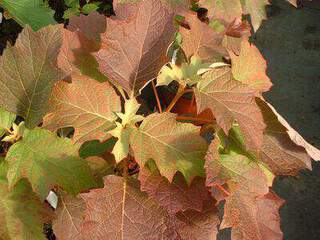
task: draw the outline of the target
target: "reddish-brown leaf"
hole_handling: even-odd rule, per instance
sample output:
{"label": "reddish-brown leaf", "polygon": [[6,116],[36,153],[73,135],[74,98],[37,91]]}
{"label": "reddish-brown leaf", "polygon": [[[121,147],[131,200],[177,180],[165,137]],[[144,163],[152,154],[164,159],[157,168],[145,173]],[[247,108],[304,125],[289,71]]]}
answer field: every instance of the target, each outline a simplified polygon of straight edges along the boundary
{"label": "reddish-brown leaf", "polygon": [[208,9],[208,15],[211,17],[217,18],[221,20],[223,20],[230,23],[231,22],[236,18],[241,18],[242,14],[242,9],[241,2],[238,0],[200,0],[199,2],[199,6],[203,7],[207,9]]}
{"label": "reddish-brown leaf", "polygon": [[138,181],[132,178],[125,179],[121,177],[113,176],[109,176],[105,178],[105,188],[92,190],[88,193],[81,194],[86,204],[85,218],[82,224],[81,233],[82,239],[99,240],[116,240],[120,239],[155,240],[161,239],[170,240],[215,240],[216,238],[218,219],[217,210],[212,199],[208,199],[202,212],[191,210],[184,212],[180,212],[175,216],[170,215],[159,205],[152,199],[148,198],[147,194],[140,191]]}
{"label": "reddish-brown leaf", "polygon": [[167,61],[165,54],[168,47],[172,41],[174,36],[175,30],[173,23],[173,18],[174,14],[160,1],[157,0],[139,1],[135,15],[126,20],[120,19],[116,17],[107,19],[107,30],[102,36],[102,47],[95,56],[99,64],[100,71],[106,75],[114,85],[120,86],[130,94],[137,95],[146,82],[156,76],[160,69]]}
{"label": "reddish-brown leaf", "polygon": [[222,55],[228,55],[224,47],[222,47],[223,34],[219,34],[212,29],[205,23],[200,21],[195,13],[190,12],[184,17],[190,28],[190,29],[185,28],[180,26],[180,32],[183,38],[182,47],[188,57],[191,57],[192,55],[196,55],[204,61],[211,61],[214,57]]}
{"label": "reddish-brown leaf", "polygon": [[218,212],[217,208],[213,199],[209,198],[205,203],[203,211],[199,212],[194,210],[190,210],[183,212],[178,213],[177,218],[182,222],[178,222],[178,231],[180,235],[182,240],[217,240],[216,235],[217,237],[218,231],[217,226],[219,225],[220,221],[218,217]]}
{"label": "reddish-brown leaf", "polygon": [[97,80],[102,81],[106,79],[106,77],[98,71],[98,64],[95,59],[91,54],[99,50],[100,46],[100,34],[104,32],[106,28],[106,20],[105,16],[101,15],[96,12],[94,12],[87,16],[82,15],[78,17],[76,16],[70,18],[68,28],[64,29],[63,36],[63,44],[58,57],[58,66],[68,73],[67,81],[72,78],[71,73],[79,73],[87,75]]}
{"label": "reddish-brown leaf", "polygon": [[271,88],[272,84],[269,78],[266,74],[267,64],[263,57],[255,45],[251,45],[247,39],[243,39],[241,45],[240,51],[240,55],[238,56],[231,51],[229,51],[232,63],[232,72],[235,79],[247,85],[256,90],[257,95],[259,95],[263,92],[267,91]]}
{"label": "reddish-brown leaf", "polygon": [[81,232],[83,239],[100,240],[136,239],[138,240],[149,239],[153,240],[160,239],[179,239],[172,220],[170,216],[166,213],[164,209],[158,205],[152,200],[148,199],[147,194],[143,193],[139,190],[139,184],[137,180],[131,179],[126,180],[120,177],[112,176],[105,177],[105,188],[92,190],[88,193],[81,194],[86,204],[85,218],[83,223]]}
{"label": "reddish-brown leaf", "polygon": [[117,117],[114,112],[121,112],[121,106],[120,99],[111,86],[107,83],[100,83],[94,80],[84,76],[74,74],[72,84],[62,81],[55,86],[50,102],[50,113],[44,118],[44,127],[53,131],[65,127],[75,127],[75,132],[73,138],[74,142],[82,143],[86,141],[97,139],[101,141],[108,139],[111,135],[107,132],[115,127],[115,121]]}
{"label": "reddish-brown leaf", "polygon": [[149,197],[155,200],[169,212],[169,214],[175,214],[180,211],[185,211],[189,209],[193,209],[201,212],[203,208],[203,204],[204,200],[208,198],[209,193],[202,178],[195,178],[192,182],[190,186],[188,186],[183,176],[179,172],[175,176],[171,184],[166,178],[161,176],[158,170],[151,170],[147,167],[141,169],[139,175],[139,179],[141,183],[141,190],[148,193]]}
{"label": "reddish-brown leaf", "polygon": [[233,123],[237,121],[244,136],[246,145],[248,149],[256,151],[260,149],[262,145],[263,133],[265,126],[261,112],[254,100],[254,90],[238,81],[233,79],[230,68],[228,67],[221,68],[217,68],[209,71],[204,74],[201,81],[199,82],[195,91],[198,113],[208,108],[211,109],[219,125],[224,131],[227,134]]}
{"label": "reddish-brown leaf", "polygon": [[57,210],[55,214],[55,219],[52,221],[54,233],[59,240],[78,240],[80,237],[80,231],[81,225],[83,218],[85,209],[85,205],[83,200],[79,197],[73,197],[63,193],[59,199],[59,204]]}
{"label": "reddish-brown leaf", "polygon": [[256,99],[258,104],[263,113],[264,121],[267,125],[267,127],[264,136],[263,145],[261,151],[261,161],[267,164],[273,173],[277,175],[296,175],[299,170],[307,168],[307,169],[311,169],[311,163],[310,158],[304,148],[295,144],[290,138],[288,131],[286,127],[282,125],[277,116],[273,111],[268,105],[267,103],[260,99]]}
{"label": "reddish-brown leaf", "polygon": [[222,229],[232,227],[232,240],[281,240],[284,238],[280,228],[280,217],[278,212],[284,201],[275,194],[273,193],[269,193],[257,199],[241,189],[235,192],[229,197],[227,198],[224,210],[224,216],[223,221],[220,227]]}
{"label": "reddish-brown leaf", "polygon": [[311,158],[317,161],[320,160],[320,150],[316,148],[309,143],[297,132],[293,129],[290,125],[275,109],[271,104],[267,103],[268,106],[272,111],[277,118],[280,123],[286,128],[291,140],[296,144],[303,147],[307,152]]}

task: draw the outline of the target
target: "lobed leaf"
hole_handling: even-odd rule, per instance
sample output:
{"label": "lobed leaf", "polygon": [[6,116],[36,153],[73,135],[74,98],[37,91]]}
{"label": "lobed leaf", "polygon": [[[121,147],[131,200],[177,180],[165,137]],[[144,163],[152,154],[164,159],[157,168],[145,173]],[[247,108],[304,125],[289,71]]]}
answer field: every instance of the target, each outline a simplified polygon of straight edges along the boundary
{"label": "lobed leaf", "polygon": [[48,102],[54,84],[63,78],[64,74],[61,70],[57,68],[56,63],[57,58],[62,42],[61,26],[49,26],[42,29],[37,32],[33,32],[30,27],[26,27],[19,36],[15,45],[6,48],[0,60],[0,86],[2,90],[0,93],[0,105],[6,110],[17,114],[25,118],[27,126],[31,128],[37,126],[41,121],[43,116],[47,110]]}
{"label": "lobed leaf", "polygon": [[7,175],[9,187],[12,189],[17,184],[20,179],[24,178],[28,179],[35,193],[40,196],[41,200],[45,199],[50,189],[56,186],[62,187],[66,191],[71,194],[75,195],[80,192],[96,186],[96,184],[87,163],[77,155],[78,149],[78,145],[72,145],[70,140],[57,137],[56,135],[46,130],[36,128],[25,133],[22,140],[10,147],[5,159],[9,165]]}
{"label": "lobed leaf", "polygon": [[207,147],[205,140],[200,135],[199,129],[200,128],[188,123],[180,123],[176,121],[176,115],[171,113],[163,113],[161,114],[155,113],[146,117],[139,129],[135,129],[132,134],[130,139],[130,143],[134,157],[142,168],[149,159],[154,160],[162,176],[165,176],[171,183],[176,172],[180,171],[183,175],[189,184],[195,176],[203,176],[204,172],[203,167],[204,161],[203,161]]}
{"label": "lobed leaf", "polygon": [[10,192],[8,189],[8,183],[4,176],[0,176],[0,239],[11,240],[26,240],[30,239],[45,240],[46,238],[43,232],[43,224],[51,218],[49,209],[46,209],[44,206],[33,192],[28,182],[24,180],[18,182],[16,186]]}
{"label": "lobed leaf", "polygon": [[228,67],[224,67],[222,68],[216,68],[209,71],[204,74],[201,81],[198,84],[195,93],[197,104],[197,109],[199,113],[208,108],[211,110],[216,119],[218,124],[224,131],[227,135],[235,120],[237,121],[244,136],[246,145],[248,149],[255,151],[259,150],[262,147],[263,131],[265,127],[261,112],[254,100],[254,90],[238,81],[233,79],[230,68]]}
{"label": "lobed leaf", "polygon": [[269,78],[266,74],[267,64],[263,57],[259,51],[258,48],[250,44],[248,40],[242,40],[241,44],[240,53],[239,57],[232,52],[229,52],[231,58],[232,64],[232,73],[235,79],[247,85],[256,90],[257,95],[270,90],[272,84]]}
{"label": "lobed leaf", "polygon": [[121,104],[120,99],[109,83],[100,83],[93,79],[82,75],[75,75],[74,73],[71,85],[63,81],[59,82],[55,87],[50,100],[50,106],[49,113],[44,120],[44,127],[52,131],[53,131],[66,127],[75,127],[75,132],[73,137],[73,141],[79,143],[83,143],[87,141],[97,139],[103,142],[112,136],[107,132],[116,127],[115,121],[117,118],[115,112],[121,111]]}
{"label": "lobed leaf", "polygon": [[180,173],[176,174],[171,184],[165,177],[162,177],[157,169],[152,170],[147,167],[142,168],[140,171],[139,176],[139,180],[141,184],[141,190],[147,193],[149,197],[153,199],[166,209],[168,213],[173,215],[181,211],[191,210],[192,209],[201,212],[203,208],[203,204],[208,197],[208,191],[202,178],[197,178],[193,180],[190,186],[188,186],[184,178]]}
{"label": "lobed leaf", "polygon": [[161,68],[167,61],[165,54],[169,44],[173,41],[175,30],[173,23],[173,13],[160,1],[156,0],[140,1],[134,11],[134,16],[130,18],[126,21],[116,17],[107,19],[107,31],[101,36],[102,40],[102,47],[95,56],[99,64],[100,71],[107,76],[114,85],[120,86],[130,94],[135,96],[139,94],[139,90],[144,86],[147,81],[155,77]]}
{"label": "lobed leaf", "polygon": [[191,13],[185,14],[185,21],[189,24],[190,30],[184,27],[180,27],[179,32],[181,33],[183,40],[181,46],[185,52],[188,58],[194,55],[204,62],[212,62],[213,59],[220,57],[220,55],[228,55],[224,47],[222,47],[223,34],[219,34],[212,29],[205,23],[201,22],[195,13]]}

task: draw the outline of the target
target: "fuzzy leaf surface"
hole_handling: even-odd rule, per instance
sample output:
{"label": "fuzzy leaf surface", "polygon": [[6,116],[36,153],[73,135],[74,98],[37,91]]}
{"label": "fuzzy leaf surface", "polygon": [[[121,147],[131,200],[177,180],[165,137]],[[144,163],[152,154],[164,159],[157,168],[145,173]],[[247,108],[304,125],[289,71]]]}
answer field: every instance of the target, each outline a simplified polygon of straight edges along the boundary
{"label": "fuzzy leaf surface", "polygon": [[181,211],[185,211],[191,209],[201,212],[203,208],[203,203],[208,197],[208,191],[203,180],[200,178],[195,178],[192,182],[190,186],[188,186],[184,178],[180,173],[176,174],[171,184],[165,177],[162,177],[157,169],[152,170],[146,167],[141,169],[139,175],[139,180],[141,184],[141,190],[147,193],[149,197],[156,201],[168,211],[168,213],[173,215]]}
{"label": "fuzzy leaf surface", "polygon": [[223,20],[227,22],[231,22],[236,18],[238,18],[242,16],[242,8],[240,0],[200,0],[199,3],[200,6],[205,8],[208,10],[208,14],[210,17],[214,17]]}
{"label": "fuzzy leaf surface", "polygon": [[85,204],[82,198],[78,197],[73,197],[62,192],[59,199],[59,204],[57,210],[55,214],[55,219],[53,220],[52,227],[57,238],[61,240],[76,240],[80,238],[81,225],[84,215],[85,208]]}
{"label": "fuzzy leaf surface", "polygon": [[195,176],[203,176],[204,172],[203,166],[204,162],[203,160],[207,149],[207,145],[204,139],[200,135],[200,128],[188,123],[180,123],[176,121],[176,115],[171,113],[161,113],[163,114],[154,113],[145,118],[139,129],[134,130],[131,136],[130,142],[133,154],[137,162],[138,162],[142,168],[149,159],[153,159],[158,167],[161,175],[166,177],[171,183],[176,172],[179,171],[183,174],[187,182],[190,183]]}
{"label": "fuzzy leaf surface", "polygon": [[257,199],[245,191],[238,190],[227,198],[224,209],[224,217],[220,227],[222,229],[232,227],[232,240],[283,240],[283,235],[280,226],[279,208],[283,205],[284,201],[275,194],[273,193],[269,193]]}
{"label": "fuzzy leaf surface", "polygon": [[115,112],[121,111],[121,106],[120,99],[108,82],[101,83],[88,77],[74,74],[72,83],[70,84],[64,81],[59,82],[55,87],[50,100],[50,106],[49,113],[44,120],[44,127],[50,130],[54,131],[60,128],[69,127],[74,127],[75,131],[73,138],[73,141],[79,143],[83,143],[87,141],[97,139],[101,141],[107,140],[111,135],[107,132],[116,127],[115,121],[117,118]]}
{"label": "fuzzy leaf surface", "polygon": [[199,82],[195,91],[198,111],[199,113],[208,108],[211,110],[216,119],[218,124],[224,131],[227,135],[235,120],[237,121],[244,135],[247,148],[253,150],[258,150],[262,146],[263,132],[265,126],[261,112],[254,100],[254,90],[238,81],[233,78],[229,67],[225,67],[223,68],[216,68],[204,74],[202,81]]}
{"label": "fuzzy leaf surface", "polygon": [[16,115],[12,113],[8,112],[1,108],[0,109],[0,138],[4,134],[6,129],[10,129],[16,117]]}
{"label": "fuzzy leaf surface", "polygon": [[311,169],[311,160],[304,148],[296,144],[291,140],[286,127],[282,125],[277,116],[268,105],[267,103],[259,99],[258,98],[257,102],[259,106],[263,113],[264,121],[267,125],[266,130],[264,136],[263,144],[261,152],[261,161],[267,164],[274,174],[279,175],[295,175],[302,169]]}
{"label": "fuzzy leaf surface", "polygon": [[160,1],[154,0],[139,2],[133,16],[126,20],[118,19],[116,17],[107,19],[107,31],[102,36],[102,47],[95,56],[99,64],[100,71],[107,76],[114,85],[119,86],[126,90],[129,94],[138,95],[140,90],[145,84],[149,80],[155,77],[161,68],[167,61],[165,54],[169,44],[173,41],[175,30],[173,23],[173,13]]}
{"label": "fuzzy leaf surface", "polygon": [[27,178],[31,184],[33,190],[40,196],[41,200],[44,200],[52,187],[57,186],[61,187],[69,193],[75,195],[79,192],[96,186],[96,184],[87,163],[77,155],[78,149],[78,145],[72,145],[70,140],[57,137],[56,135],[46,130],[37,128],[26,133],[21,141],[18,142],[11,146],[5,160],[9,165],[7,176],[10,188],[12,189],[20,179]]}
{"label": "fuzzy leaf surface", "polygon": [[241,43],[240,53],[239,57],[232,52],[229,52],[231,58],[232,64],[232,72],[235,79],[247,85],[256,90],[257,94],[270,90],[272,84],[269,78],[266,74],[267,65],[266,62],[256,46],[250,44],[248,40],[244,39]]}
{"label": "fuzzy leaf surface", "polygon": [[139,184],[137,180],[131,179],[126,180],[120,177],[114,176],[107,176],[104,182],[106,186],[102,189],[98,189],[92,190],[88,193],[81,194],[81,197],[84,199],[86,206],[85,218],[82,227],[82,235],[83,239],[101,240],[102,239],[110,240],[127,239],[138,239],[136,240],[150,239],[154,240],[159,239],[180,239],[178,234],[175,229],[174,224],[174,220],[167,214],[163,208],[158,205],[152,200],[148,198],[146,193],[142,193],[139,189]]}
{"label": "fuzzy leaf surface", "polygon": [[[8,189],[8,183],[5,176],[0,176],[0,239],[7,240],[30,240],[28,239],[47,240],[43,232],[43,224],[48,221],[50,216],[49,209],[45,208],[38,198],[33,192],[28,182],[24,180],[20,181],[10,192]],[[0,163],[0,173],[2,167]]]}
{"label": "fuzzy leaf surface", "polygon": [[28,25],[35,31],[39,30],[41,28],[51,24],[56,24],[56,21],[54,19],[54,11],[48,6],[46,6],[42,0],[14,0],[16,1],[8,0],[1,0],[0,5],[10,13],[19,24],[23,26]]}
{"label": "fuzzy leaf surface", "polygon": [[223,35],[217,33],[206,24],[200,21],[195,13],[188,13],[185,17],[185,21],[189,24],[190,30],[181,26],[179,32],[181,33],[183,40],[181,45],[187,56],[190,57],[194,55],[200,58],[204,62],[211,62],[211,60],[218,56],[227,54],[225,50],[222,46]]}
{"label": "fuzzy leaf surface", "polygon": [[140,191],[138,181],[132,178],[125,180],[124,178],[115,176],[109,176],[105,178],[105,188],[92,190],[88,193],[80,194],[86,204],[85,218],[82,225],[81,231],[83,239],[102,240],[134,239],[141,240],[147,239],[154,240],[162,239],[171,240],[215,240],[219,221],[216,208],[212,199],[206,202],[204,208],[201,212],[190,210],[184,212],[180,212],[175,216],[170,215],[159,205],[152,199],[148,198],[147,194]]}
{"label": "fuzzy leaf surface", "polygon": [[61,26],[49,26],[42,29],[37,32],[33,32],[30,27],[26,27],[19,36],[15,45],[6,48],[0,60],[0,87],[2,90],[0,93],[0,104],[4,109],[17,114],[25,118],[27,127],[35,127],[41,120],[46,111],[48,101],[54,84],[63,78],[64,74],[56,65],[57,56],[62,43],[62,39]]}
{"label": "fuzzy leaf surface", "polygon": [[79,16],[75,16],[69,19],[69,23],[67,29],[63,29],[63,42],[61,50],[58,57],[58,66],[62,69],[69,75],[67,79],[73,78],[70,75],[74,73],[88,76],[101,82],[106,80],[106,78],[98,69],[98,64],[92,53],[98,51],[101,45],[100,36],[101,33],[105,32],[106,28],[106,17],[96,12],[93,12],[87,16],[83,15]]}

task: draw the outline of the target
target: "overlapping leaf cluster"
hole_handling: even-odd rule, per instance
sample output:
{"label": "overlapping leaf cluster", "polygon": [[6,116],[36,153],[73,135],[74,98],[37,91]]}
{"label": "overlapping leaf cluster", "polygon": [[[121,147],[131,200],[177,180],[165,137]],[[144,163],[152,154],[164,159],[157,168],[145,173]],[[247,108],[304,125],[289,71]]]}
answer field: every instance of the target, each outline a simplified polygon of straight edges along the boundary
{"label": "overlapping leaf cluster", "polygon": [[[0,59],[0,134],[7,143],[0,161],[0,239],[44,239],[42,224],[52,222],[54,232],[58,239],[215,239],[219,229],[232,227],[232,239],[251,240],[282,239],[278,209],[284,202],[270,189],[276,175],[295,175],[302,169],[311,169],[311,159],[320,160],[320,152],[310,145],[263,99],[262,94],[270,89],[272,84],[266,73],[267,64],[257,48],[249,42],[250,26],[241,16],[250,13],[253,29],[257,29],[265,17],[262,10],[269,1],[264,0],[226,1],[222,0],[178,1],[163,0],[125,1],[114,1],[115,16],[108,18],[95,12],[71,18],[67,27],[58,25],[47,26],[35,32],[27,25],[18,38],[15,46],[8,46]],[[174,84],[179,86],[175,96],[162,94],[157,109],[149,109],[141,91],[151,86],[158,99],[156,83],[169,91]],[[56,212],[50,209],[43,203],[51,189],[59,195],[59,203]],[[217,205],[221,202],[225,202],[223,220],[219,219]],[[201,16],[195,12],[198,6],[208,8],[208,16]],[[22,117],[26,124],[15,125]],[[213,135],[213,139],[204,138],[206,134]],[[188,108],[181,104],[186,101]]]}

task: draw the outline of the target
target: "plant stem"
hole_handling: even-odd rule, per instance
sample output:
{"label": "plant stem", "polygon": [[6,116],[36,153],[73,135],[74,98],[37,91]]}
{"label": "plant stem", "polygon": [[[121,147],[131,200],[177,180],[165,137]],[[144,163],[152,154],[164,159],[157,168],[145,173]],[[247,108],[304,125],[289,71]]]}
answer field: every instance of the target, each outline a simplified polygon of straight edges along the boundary
{"label": "plant stem", "polygon": [[151,81],[153,90],[157,103],[159,112],[162,113],[162,109],[159,97],[157,92],[156,87],[153,80]]}
{"label": "plant stem", "polygon": [[207,119],[205,119],[197,117],[181,116],[177,116],[176,119],[179,120],[194,121],[199,121],[207,123],[211,123],[214,121]]}
{"label": "plant stem", "polygon": [[185,89],[185,86],[179,85],[179,87],[177,93],[166,110],[166,112],[170,112],[175,105],[178,100],[185,94],[188,93],[193,92],[193,89]]}
{"label": "plant stem", "polygon": [[223,192],[225,195],[230,196],[230,193],[222,186],[218,184],[216,184],[212,186]]}

